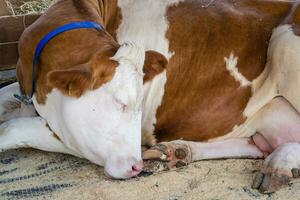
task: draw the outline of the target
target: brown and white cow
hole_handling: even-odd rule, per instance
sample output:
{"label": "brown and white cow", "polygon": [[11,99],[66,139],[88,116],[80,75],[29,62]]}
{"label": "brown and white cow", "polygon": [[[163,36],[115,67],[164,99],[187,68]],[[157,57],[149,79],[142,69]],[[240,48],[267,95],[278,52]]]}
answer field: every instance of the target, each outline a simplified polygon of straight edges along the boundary
{"label": "brown and white cow", "polygon": [[[50,151],[64,152],[87,158],[96,164],[103,165],[107,174],[116,178],[128,178],[140,172],[141,165],[140,145],[153,146],[142,155],[145,160],[160,159],[167,163],[169,168],[194,161],[208,159],[245,157],[250,158],[266,158],[261,174],[254,182],[254,186],[263,192],[275,190],[299,172],[300,160],[298,153],[300,153],[300,120],[298,112],[300,110],[298,86],[299,42],[300,11],[296,2],[290,1],[260,0],[246,0],[240,1],[228,0],[216,1],[166,0],[157,1],[149,0],[66,0],[59,1],[23,34],[20,45],[20,59],[18,65],[18,78],[22,93],[31,94],[31,68],[34,50],[41,37],[56,27],[70,21],[91,20],[102,24],[107,32],[98,32],[94,30],[74,30],[61,34],[47,45],[41,56],[33,105],[41,117],[13,119],[1,125],[2,133],[0,147],[4,149],[28,146]],[[7,94],[19,87],[17,84],[3,89]],[[53,137],[53,133],[57,134],[58,140]]]}
{"label": "brown and white cow", "polygon": [[[111,35],[105,30],[87,29],[77,29],[64,32],[49,41],[41,53],[37,70],[33,103],[40,117],[26,118],[21,118],[1,124],[2,134],[0,149],[7,149],[16,147],[29,146],[48,151],[63,152],[86,158],[96,164],[104,166],[106,174],[115,178],[129,178],[140,173],[143,166],[141,155],[141,131],[143,88],[143,77],[149,81],[157,74],[165,69],[167,61],[164,56],[154,51],[145,52],[144,48],[129,41],[119,45]],[[17,76],[22,94],[30,95],[32,88],[32,67],[34,52],[40,40],[48,33],[58,27],[71,22],[90,21],[103,25],[109,30],[106,20],[110,19],[104,5],[99,5],[97,1],[74,1],[68,0],[58,2],[52,7],[38,20],[26,30],[20,39],[19,51],[20,57],[17,67]],[[7,102],[19,88],[18,84],[14,84],[3,89],[2,93],[6,95],[2,99],[4,107],[12,107],[11,101]],[[7,108],[3,116],[4,120],[16,115],[23,116],[32,116],[32,106],[25,106],[21,104],[27,110],[21,109],[8,114]]]}

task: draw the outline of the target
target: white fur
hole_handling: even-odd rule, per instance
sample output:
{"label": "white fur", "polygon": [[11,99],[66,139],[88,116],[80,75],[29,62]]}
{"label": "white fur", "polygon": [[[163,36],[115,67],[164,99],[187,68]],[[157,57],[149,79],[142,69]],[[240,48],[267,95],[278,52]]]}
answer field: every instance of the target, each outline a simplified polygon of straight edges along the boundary
{"label": "white fur", "polygon": [[227,57],[224,57],[224,60],[226,64],[226,68],[230,73],[233,78],[238,82],[239,82],[241,87],[251,86],[251,82],[246,79],[238,70],[237,65],[238,61],[238,57],[234,56],[234,54],[232,51],[230,55],[227,59]]}
{"label": "white fur", "polygon": [[142,135],[143,140],[142,141],[143,145],[148,145],[150,146],[156,143],[153,135],[154,131],[154,125],[156,122],[156,114],[158,106],[160,106],[164,93],[164,89],[161,87],[165,85],[166,81],[166,71],[164,71],[164,72],[156,76],[153,81],[149,82],[144,85],[144,93],[143,108],[142,129],[143,137]]}
{"label": "white fur", "polygon": [[122,22],[117,32],[117,38],[119,43],[123,43],[126,41],[133,41],[138,44],[142,46],[147,50],[154,50],[159,52],[163,54],[167,59],[171,58],[173,54],[169,52],[169,42],[165,35],[168,28],[168,23],[166,17],[165,17],[167,9],[170,6],[175,5],[184,0],[164,0],[160,1],[146,0],[119,0],[117,5],[121,8],[122,16]]}
{"label": "white fur", "polygon": [[[169,60],[174,54],[169,51],[169,42],[166,37],[166,33],[168,28],[168,22],[166,18],[166,11],[169,6],[174,6],[184,0],[163,0],[159,1],[149,0],[119,0],[117,5],[121,8],[122,16],[122,22],[117,32],[117,38],[120,43],[127,41],[133,41],[144,47],[147,50],[154,50],[164,55]],[[143,128],[143,134],[149,135],[153,134],[154,129],[154,125],[156,122],[156,109],[160,106],[164,93],[164,87],[167,80],[166,75],[166,71],[144,86],[144,91],[145,89],[142,126]]]}
{"label": "white fur", "polygon": [[299,157],[300,151],[300,144],[298,143],[287,143],[280,146],[271,154],[265,159],[262,170],[263,173],[283,173],[289,177],[293,177],[291,171],[294,168],[299,169],[300,167],[300,155]]}
{"label": "white fur", "polygon": [[299,55],[300,51],[300,37],[295,35],[291,29],[291,25],[284,25],[274,29],[271,39],[268,52],[268,60],[265,71],[269,71],[268,75],[262,83],[261,86],[256,89],[257,91],[250,100],[245,111],[245,116],[251,116],[264,105],[276,96],[283,96],[289,101],[293,104],[298,111],[300,111],[300,94],[298,90],[300,82],[300,74],[298,73],[300,70],[300,59]]}
{"label": "white fur", "polygon": [[132,69],[137,71],[141,77],[142,75],[143,77],[143,68],[145,57],[144,50],[142,46],[139,46],[135,43],[128,41],[126,42],[123,43],[123,44],[117,52],[111,59],[116,61],[120,63],[125,62],[127,62],[129,67],[132,67]]}
{"label": "white fur", "polygon": [[29,147],[38,149],[46,151],[57,152],[69,154],[81,157],[80,155],[74,152],[69,149],[60,141],[54,136],[53,132],[50,131],[45,120],[39,117],[33,117],[29,118],[19,118],[11,120],[0,125],[0,152],[3,151],[14,148]]}
{"label": "white fur", "polygon": [[255,145],[249,144],[249,139],[245,138],[237,138],[235,139],[230,139],[222,141],[210,142],[199,142],[183,141],[179,141],[182,143],[187,144],[190,148],[192,152],[192,161],[206,160],[209,159],[232,158],[262,158],[263,154]]}
{"label": "white fur", "polygon": [[45,105],[40,105],[34,98],[34,104],[38,112],[48,123],[51,128],[59,137],[68,148],[95,163],[104,166],[107,174],[116,178],[130,178],[132,166],[141,160],[141,124],[143,89],[143,78],[142,69],[144,61],[144,50],[140,48],[132,43],[123,44],[112,59],[118,61],[119,64],[116,69],[115,75],[111,81],[92,91],[87,91],[79,98],[74,98],[63,95],[59,90],[54,89],[48,95]]}

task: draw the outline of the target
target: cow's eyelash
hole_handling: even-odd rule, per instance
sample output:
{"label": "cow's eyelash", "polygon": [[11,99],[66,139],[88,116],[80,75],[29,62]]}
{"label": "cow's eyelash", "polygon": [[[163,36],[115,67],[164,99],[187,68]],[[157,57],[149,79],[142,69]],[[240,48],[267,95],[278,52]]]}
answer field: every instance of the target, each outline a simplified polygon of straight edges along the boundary
{"label": "cow's eyelash", "polygon": [[114,98],[114,100],[117,104],[121,106],[121,110],[124,112],[126,112],[128,107],[127,105],[120,100],[116,98]]}

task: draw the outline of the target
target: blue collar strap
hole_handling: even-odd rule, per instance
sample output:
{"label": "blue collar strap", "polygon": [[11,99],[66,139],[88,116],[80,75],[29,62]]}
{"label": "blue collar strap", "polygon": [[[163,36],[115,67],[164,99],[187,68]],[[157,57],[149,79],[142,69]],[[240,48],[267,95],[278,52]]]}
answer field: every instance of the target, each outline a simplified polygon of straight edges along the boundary
{"label": "blue collar strap", "polygon": [[32,102],[31,100],[35,91],[35,84],[36,80],[35,76],[37,68],[39,57],[43,49],[49,41],[61,33],[71,30],[78,29],[95,29],[100,31],[100,30],[104,31],[104,30],[103,26],[97,23],[89,21],[84,21],[80,22],[74,22],[63,25],[50,32],[41,39],[37,46],[35,51],[32,69],[32,88],[31,95],[29,96],[23,96],[15,97],[21,100],[27,102]]}

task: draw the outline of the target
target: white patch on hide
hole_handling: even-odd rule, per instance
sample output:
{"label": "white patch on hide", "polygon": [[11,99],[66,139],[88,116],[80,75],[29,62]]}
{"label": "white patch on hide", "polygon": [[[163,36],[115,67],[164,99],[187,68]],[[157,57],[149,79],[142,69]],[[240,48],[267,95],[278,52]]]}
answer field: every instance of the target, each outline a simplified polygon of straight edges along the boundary
{"label": "white patch on hide", "polygon": [[299,58],[300,50],[300,37],[294,34],[290,25],[283,25],[274,29],[269,45],[267,63],[263,72],[253,83],[252,89],[253,95],[247,105],[243,114],[248,119],[241,125],[236,127],[229,133],[221,137],[213,139],[212,141],[221,140],[237,137],[249,137],[257,132],[256,127],[252,125],[258,120],[257,117],[261,109],[275,98],[275,97],[280,96],[286,99],[299,114],[300,110],[300,94],[299,90],[300,80],[300,56]]}
{"label": "white patch on hide", "polygon": [[128,66],[134,67],[133,70],[136,70],[142,77],[143,73],[143,66],[145,58],[144,49],[142,46],[138,46],[138,45],[132,42],[125,42],[125,43],[121,45],[117,52],[111,59],[116,61],[120,63],[128,62],[129,65]]}
{"label": "white patch on hide", "polygon": [[165,71],[155,77],[154,80],[144,85],[143,115],[142,122],[143,138],[145,138],[141,141],[146,145],[152,145],[156,142],[153,136],[152,136],[154,132],[154,125],[156,122],[156,115],[157,109],[161,104],[162,99],[164,94],[164,89],[162,89],[162,88],[166,82],[166,71]]}
{"label": "white patch on hide", "polygon": [[251,82],[246,79],[238,70],[237,65],[238,61],[238,57],[234,56],[234,54],[232,51],[230,55],[227,59],[227,57],[224,57],[224,60],[226,64],[226,68],[230,73],[233,78],[238,82],[239,82],[241,87],[246,87],[251,85]]}

